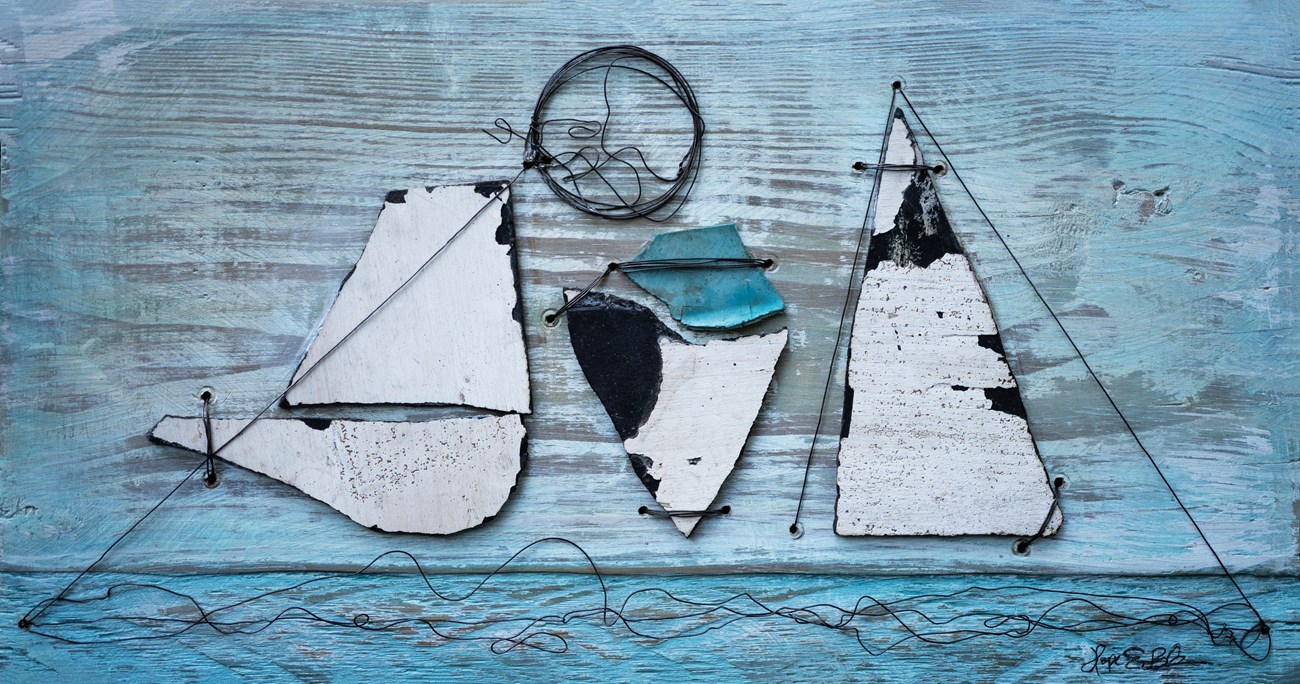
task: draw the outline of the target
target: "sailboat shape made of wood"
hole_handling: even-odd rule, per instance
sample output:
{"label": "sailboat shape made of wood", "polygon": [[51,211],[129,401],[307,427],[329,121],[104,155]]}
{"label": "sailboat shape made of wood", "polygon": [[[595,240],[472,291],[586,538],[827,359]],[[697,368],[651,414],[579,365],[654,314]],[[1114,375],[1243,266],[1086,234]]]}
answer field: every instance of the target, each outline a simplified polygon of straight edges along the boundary
{"label": "sailboat shape made of wood", "polygon": [[[841,535],[1028,535],[1056,533],[1063,520],[1027,422],[1017,383],[1009,368],[988,302],[961,244],[949,224],[928,171],[882,170],[865,273],[853,323],[847,374],[844,421],[839,453],[835,531]],[[920,165],[922,156],[901,110],[897,110],[887,141],[885,165]]]}
{"label": "sailboat shape made of wood", "polygon": [[[631,301],[592,291],[570,308],[567,317],[571,345],[588,382],[610,416],[628,454],[633,469],[682,534],[689,537],[703,516],[690,513],[707,511],[738,460],[766,394],[779,357],[787,342],[787,331],[693,344],[666,327],[649,309]],[[570,290],[565,296],[570,299],[578,293]]]}
{"label": "sailboat shape made of wood", "polygon": [[346,279],[286,393],[286,404],[463,404],[501,411],[506,415],[406,422],[306,419],[216,420],[210,446],[203,418],[164,418],[149,435],[156,441],[201,452],[213,447],[221,458],[285,482],[340,511],[361,524],[389,531],[448,534],[478,525],[497,514],[512,492],[522,465],[525,433],[520,414],[529,411],[530,397],[516,274],[515,239],[508,187],[502,181],[471,185],[419,188],[388,193],[374,229],[354,269]]}
{"label": "sailboat shape made of wood", "polygon": [[[224,460],[279,480],[334,508],[360,524],[386,531],[432,534],[448,534],[476,526],[497,514],[515,488],[521,467],[525,431],[518,413],[508,415],[407,422],[295,419],[260,419],[220,453]],[[207,446],[204,419],[167,416],[149,434],[154,441],[203,453]],[[222,445],[248,424],[248,419],[212,419],[213,443]]]}

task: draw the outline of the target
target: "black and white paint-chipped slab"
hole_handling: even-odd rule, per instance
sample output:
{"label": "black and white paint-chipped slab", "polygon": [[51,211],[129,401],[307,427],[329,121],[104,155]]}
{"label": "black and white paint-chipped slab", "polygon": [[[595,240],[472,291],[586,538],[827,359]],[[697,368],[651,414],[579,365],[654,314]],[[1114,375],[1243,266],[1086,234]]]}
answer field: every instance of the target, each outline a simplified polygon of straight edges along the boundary
{"label": "black and white paint-chipped slab", "polygon": [[[500,182],[394,191],[388,194],[370,238],[352,273],[345,281],[293,379],[298,383],[286,395],[288,404],[453,404],[526,413],[531,409],[520,300],[516,286],[515,239],[509,192]],[[342,344],[342,340],[441,248],[433,262]]]}
{"label": "black and white paint-chipped slab", "polygon": [[[948,223],[929,173],[883,171],[865,273],[853,325],[848,366],[845,415],[839,457],[835,531],[842,535],[1034,535],[1047,522],[1046,533],[1054,533],[1063,521],[1059,510],[1053,510],[1053,491],[1029,430],[1018,387],[1004,356],[1000,336],[985,296],[958,239]],[[921,154],[900,109],[896,114],[888,141],[886,164],[920,164]]]}
{"label": "black and white paint-chipped slab", "polygon": [[[498,513],[514,489],[522,464],[525,431],[518,413],[509,415],[410,422],[297,419],[261,419],[220,452],[220,458],[287,483],[338,510],[361,525],[387,531],[447,535],[479,525]],[[157,442],[205,453],[207,444],[203,419],[167,416],[155,426],[149,437]],[[213,442],[218,448],[248,424],[247,419],[213,419]]]}
{"label": "black and white paint-chipped slab", "polygon": [[[787,338],[786,331],[692,345],[664,325],[649,309],[630,301],[593,291],[567,312],[570,341],[586,378],[609,414],[630,458],[634,471],[666,512],[707,511],[739,458],[761,406]],[[672,516],[673,524],[688,537],[702,518],[697,515]]]}

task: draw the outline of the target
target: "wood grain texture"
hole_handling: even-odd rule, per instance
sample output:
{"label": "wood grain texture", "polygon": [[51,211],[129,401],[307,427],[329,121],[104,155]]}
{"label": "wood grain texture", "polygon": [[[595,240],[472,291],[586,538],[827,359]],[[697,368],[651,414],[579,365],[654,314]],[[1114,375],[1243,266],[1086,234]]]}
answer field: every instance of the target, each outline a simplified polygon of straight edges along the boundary
{"label": "wood grain texture", "polygon": [[[845,539],[833,535],[835,438],[824,434],[810,473],[802,539],[787,535],[871,180],[849,169],[878,146],[893,78],[903,77],[923,116],[1110,388],[1230,567],[1294,590],[1298,553],[1297,335],[1298,20],[1294,3],[1027,2],[1012,9],[945,0],[919,5],[826,1],[808,4],[645,3],[612,11],[600,3],[217,3],[75,0],[53,5],[0,1],[0,266],[2,270],[0,396],[0,564],[6,606],[29,605],[95,556],[195,464],[194,455],[149,444],[144,435],[161,414],[197,413],[199,387],[216,388],[218,416],[250,415],[282,390],[373,225],[376,198],[389,189],[509,177],[519,167],[520,147],[495,145],[480,130],[502,115],[521,126],[550,71],[581,50],[612,43],[638,43],[670,59],[692,82],[708,125],[699,184],[672,226],[606,222],[571,211],[531,178],[515,188],[526,339],[534,389],[528,461],[517,492],[492,523],[445,540],[374,534],[268,478],[227,466],[220,489],[188,486],[108,559],[115,570],[178,573],[357,567],[397,544],[438,560],[442,572],[486,569],[534,538],[562,532],[619,572],[913,574],[921,587],[936,573],[1099,574],[1132,589],[1189,586],[1148,575],[1199,574],[1218,591],[1215,563],[985,226],[949,179],[939,185],[992,304],[1049,474],[1065,476],[1065,526],[1022,558],[1002,539]],[[652,501],[633,475],[610,423],[582,379],[562,328],[545,328],[539,317],[611,260],[628,258],[658,231],[734,222],[752,253],[779,259],[770,275],[788,309],[754,330],[790,329],[790,344],[741,463],[720,494],[734,509],[687,539],[636,514]],[[204,656],[237,672],[321,679],[390,653],[345,635],[327,658],[302,654],[313,642],[274,648],[205,640],[116,651],[160,668],[209,673]],[[707,636],[684,646],[600,652],[627,670],[738,679],[776,658],[721,661]],[[820,635],[754,630],[753,643],[788,654],[791,673],[824,661],[857,674],[861,656],[827,651]],[[86,672],[94,655],[15,635],[6,617],[4,644],[21,638],[23,673]],[[1216,654],[1214,680],[1273,679],[1295,669],[1294,632],[1281,628],[1277,656],[1260,670]],[[1075,666],[1013,645],[991,657],[989,679]],[[872,661],[878,668],[962,668],[967,659],[925,650],[913,657]],[[609,288],[667,315],[660,303],[615,278]],[[367,419],[423,419],[431,410],[385,408]],[[536,558],[538,569],[574,569],[572,557]],[[414,668],[428,659],[407,644],[394,661]],[[522,667],[481,653],[467,663]]]}

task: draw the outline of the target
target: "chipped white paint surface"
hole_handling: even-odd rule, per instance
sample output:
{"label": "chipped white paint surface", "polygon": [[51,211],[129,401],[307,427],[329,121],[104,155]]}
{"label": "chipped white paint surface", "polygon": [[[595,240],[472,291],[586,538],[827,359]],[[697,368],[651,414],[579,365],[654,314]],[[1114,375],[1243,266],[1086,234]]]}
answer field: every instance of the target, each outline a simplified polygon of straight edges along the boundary
{"label": "chipped white paint surface", "polygon": [[[648,474],[660,482],[654,496],[666,511],[706,511],[738,460],[763,401],[789,333],[783,329],[774,333],[728,340],[712,340],[701,346],[660,337],[659,344],[663,362],[661,385],[655,407],[636,435],[623,443],[629,454],[639,454],[649,460]],[[701,517],[672,517],[673,522],[684,535],[689,536]]]}
{"label": "chipped white paint surface", "polygon": [[[1024,417],[995,409],[983,388],[1016,388],[1016,382],[1000,352],[980,345],[980,336],[999,333],[983,292],[964,254],[948,253],[924,267],[884,260],[865,274],[855,315],[849,358],[848,386],[853,389],[849,430],[840,445],[835,530],[840,535],[1034,535],[1052,512],[1045,532],[1054,533],[1061,525],[1061,513],[1052,508],[1053,494]],[[913,173],[887,171],[882,179],[872,235],[893,231]],[[886,164],[914,164],[922,162],[903,119],[896,119],[890,136]]]}
{"label": "chipped white paint surface", "polygon": [[[476,191],[472,185],[408,189],[402,202],[385,202],[371,236],[350,277],[345,282],[293,379],[303,381],[286,395],[290,404],[465,404],[494,410],[528,412],[531,407],[522,326],[515,317],[518,298],[512,261],[513,225],[501,230],[509,189],[496,199]],[[342,345],[338,343],[440,249],[444,249],[431,264]],[[468,220],[470,225],[448,244]]]}
{"label": "chipped white paint surface", "polygon": [[[509,498],[520,471],[525,430],[517,413],[498,417],[466,418],[413,422],[353,421],[335,420],[319,429],[297,419],[261,419],[220,452],[220,458],[287,483],[330,505],[361,525],[397,532],[448,534],[474,527],[495,515]],[[207,449],[203,419],[168,416],[155,427],[150,436],[157,441],[201,452]],[[224,444],[249,422],[245,420],[212,420],[214,443]]]}

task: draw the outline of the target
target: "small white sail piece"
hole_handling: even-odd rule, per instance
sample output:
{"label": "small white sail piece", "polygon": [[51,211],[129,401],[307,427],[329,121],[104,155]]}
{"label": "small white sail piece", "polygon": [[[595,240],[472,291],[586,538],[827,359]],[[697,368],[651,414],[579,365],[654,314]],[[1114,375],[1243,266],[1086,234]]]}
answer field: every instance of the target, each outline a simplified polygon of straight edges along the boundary
{"label": "small white sail piece", "polygon": [[570,341],[584,374],[615,425],[636,474],[683,535],[690,536],[702,516],[689,514],[708,510],[739,458],[760,408],[787,340],[787,330],[692,345],[662,324],[652,311],[636,303],[599,292],[589,293],[567,312]]}
{"label": "small white sail piece", "polygon": [[[293,379],[297,383],[285,396],[287,404],[451,404],[525,413],[530,409],[528,374],[516,273],[515,237],[509,190],[502,182],[399,190],[388,194],[364,251],[345,281]],[[380,305],[409,279],[410,283],[380,309]],[[415,274],[433,256],[433,260],[421,273]],[[378,308],[372,319],[360,323]]]}
{"label": "small white sail piece", "polygon": [[[854,319],[849,354],[844,422],[839,457],[835,531],[841,535],[1027,535],[1055,533],[1063,521],[1028,425],[1018,387],[1005,358],[1001,340],[984,292],[959,241],[948,222],[929,173],[894,169],[883,170],[864,277]],[[886,165],[915,165],[923,163],[914,138],[899,109],[887,142]]]}
{"label": "small white sail piece", "polygon": [[[220,458],[286,483],[338,510],[361,525],[393,532],[449,534],[480,525],[499,512],[515,487],[522,462],[525,431],[518,413],[509,415],[408,422],[295,419],[260,419],[220,453]],[[207,445],[203,419],[167,416],[149,434],[154,441],[203,453]],[[213,419],[213,442],[218,448],[248,424],[248,419]]]}

